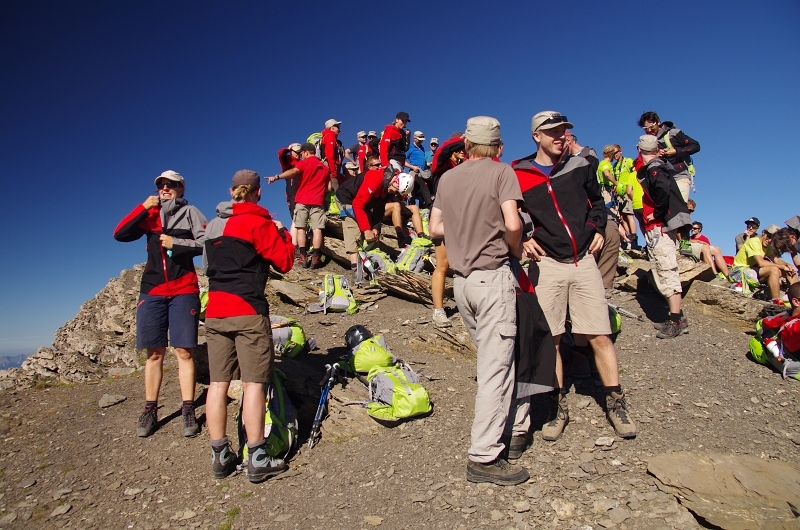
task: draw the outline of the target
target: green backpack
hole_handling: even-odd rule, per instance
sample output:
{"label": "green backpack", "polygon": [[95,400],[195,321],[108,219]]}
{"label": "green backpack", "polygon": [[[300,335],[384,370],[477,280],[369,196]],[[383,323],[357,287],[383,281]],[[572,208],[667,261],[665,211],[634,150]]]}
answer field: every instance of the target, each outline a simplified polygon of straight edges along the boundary
{"label": "green backpack", "polygon": [[[297,444],[297,435],[298,429],[297,412],[281,383],[278,370],[275,370],[272,382],[265,384],[266,408],[264,433],[266,444],[266,451],[271,457],[281,458],[286,456]],[[236,419],[238,435],[240,442],[240,459],[245,462],[247,457],[246,433],[242,415],[242,406],[244,399],[244,395],[242,395]]]}
{"label": "green backpack", "polygon": [[422,243],[415,243],[421,239],[429,242],[431,241],[424,238],[415,238],[412,243],[402,250],[397,259],[396,266],[398,270],[414,272],[420,272],[423,270],[427,252],[426,246]]}
{"label": "green backpack", "polygon": [[384,252],[378,249],[374,249],[367,252],[367,257],[372,263],[376,270],[379,270],[391,274],[395,274],[397,271],[397,267],[393,260]]}
{"label": "green backpack", "polygon": [[349,370],[353,372],[366,373],[377,367],[386,367],[391,366],[396,362],[396,358],[392,354],[385,342],[385,340],[382,335],[377,335],[363,341],[351,352],[347,362]]}
{"label": "green backpack", "polygon": [[324,205],[327,205],[327,215],[334,215],[339,216],[341,212],[338,204],[336,200],[334,192],[326,192],[324,200]]}
{"label": "green backpack", "polygon": [[336,274],[325,274],[323,281],[323,285],[319,292],[320,303],[309,305],[306,311],[311,313],[322,312],[326,314],[328,311],[335,312],[346,312],[350,314],[356,313],[358,309],[358,305],[352,293],[349,288],[348,281],[344,276]]}
{"label": "green backpack", "polygon": [[397,366],[387,367],[375,367],[369,371],[367,378],[370,383],[370,400],[366,407],[369,416],[383,424],[396,424],[404,419],[427,414],[432,410],[429,394],[423,386],[419,384],[419,378],[408,366],[401,362]]}
{"label": "green backpack", "polygon": [[272,335],[275,352],[280,355],[292,358],[307,350],[308,345],[306,339],[305,333],[300,325],[296,320],[278,316],[270,315],[270,322],[272,326]]}

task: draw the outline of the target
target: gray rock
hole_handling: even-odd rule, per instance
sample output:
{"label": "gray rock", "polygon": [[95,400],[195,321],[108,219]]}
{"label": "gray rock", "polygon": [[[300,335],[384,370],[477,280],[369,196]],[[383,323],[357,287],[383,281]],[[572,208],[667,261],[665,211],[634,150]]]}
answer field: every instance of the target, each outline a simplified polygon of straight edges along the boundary
{"label": "gray rock", "polygon": [[574,503],[566,501],[562,499],[557,498],[552,501],[550,505],[554,511],[558,519],[565,520],[574,517],[575,511],[575,507]]}
{"label": "gray rock", "polygon": [[614,438],[612,437],[607,436],[603,436],[598,438],[594,441],[596,446],[606,447],[610,447],[612,446],[614,442]]}
{"label": "gray rock", "polygon": [[513,509],[518,513],[522,513],[530,511],[531,506],[529,502],[527,501],[518,501],[513,504]]}
{"label": "gray rock", "polygon": [[21,489],[26,489],[31,487],[36,484],[37,480],[34,478],[28,478],[21,481],[17,484],[17,487]]}
{"label": "gray rock", "polygon": [[618,525],[630,517],[630,512],[626,508],[620,507],[614,507],[607,512],[607,515],[611,522]]}
{"label": "gray rock", "polygon": [[603,497],[594,501],[593,506],[594,511],[598,513],[603,514],[610,510],[619,506],[619,501],[614,500]]}
{"label": "gray rock", "polygon": [[65,514],[70,511],[72,505],[68,504],[64,504],[59,506],[58,506],[49,514],[49,518],[52,518],[60,516]]}
{"label": "gray rock", "polygon": [[100,408],[107,408],[122,402],[126,400],[126,396],[122,395],[118,395],[104,394],[100,399],[98,403]]}
{"label": "gray rock", "polygon": [[10,513],[6,513],[3,517],[0,517],[0,527],[6,527],[12,523],[17,520],[17,514],[13,512],[8,512]]}

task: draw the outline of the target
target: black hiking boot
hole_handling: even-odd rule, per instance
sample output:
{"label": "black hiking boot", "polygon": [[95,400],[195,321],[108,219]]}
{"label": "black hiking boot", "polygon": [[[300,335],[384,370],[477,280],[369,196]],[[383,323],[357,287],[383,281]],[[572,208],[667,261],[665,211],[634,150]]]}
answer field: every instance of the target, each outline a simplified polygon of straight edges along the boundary
{"label": "black hiking boot", "polygon": [[237,457],[235,453],[233,453],[228,443],[218,448],[212,446],[212,470],[216,479],[221,479],[225,478],[235,471],[237,463]]}
{"label": "black hiking boot", "polygon": [[138,426],[137,427],[137,436],[142,437],[150,437],[157,429],[158,420],[157,415],[157,408],[147,406],[140,417]]}
{"label": "black hiking boot", "polygon": [[[688,321],[684,315],[679,322],[680,327],[684,333],[688,333]],[[657,330],[661,330],[666,324],[670,322],[669,317],[666,321],[662,322],[653,323],[653,327]]]}
{"label": "black hiking boot", "polygon": [[266,452],[266,444],[264,443],[250,450],[248,447],[247,472],[248,478],[251,483],[260,483],[266,480],[270,477],[286,471],[287,467],[283,459],[273,458]]}
{"label": "black hiking boot", "polygon": [[656,336],[657,338],[664,339],[677,337],[685,333],[688,333],[688,324],[687,319],[683,316],[678,323],[668,319],[662,326]]}
{"label": "black hiking boot", "polygon": [[195,410],[193,404],[187,403],[182,406],[183,437],[193,437],[200,433],[201,429],[200,425],[196,422]]}
{"label": "black hiking boot", "polygon": [[532,443],[533,439],[531,433],[529,433],[524,435],[512,436],[508,448],[508,460],[518,460]]}
{"label": "black hiking boot", "polygon": [[322,268],[325,264],[321,261],[321,257],[318,255],[312,255],[310,259],[310,267],[313,269],[317,269]]}
{"label": "black hiking boot", "polygon": [[513,486],[525,482],[530,478],[528,471],[520,466],[512,464],[501,458],[499,458],[494,461],[486,464],[474,462],[469,460],[467,466],[467,481],[475,483],[492,483],[503,486]]}

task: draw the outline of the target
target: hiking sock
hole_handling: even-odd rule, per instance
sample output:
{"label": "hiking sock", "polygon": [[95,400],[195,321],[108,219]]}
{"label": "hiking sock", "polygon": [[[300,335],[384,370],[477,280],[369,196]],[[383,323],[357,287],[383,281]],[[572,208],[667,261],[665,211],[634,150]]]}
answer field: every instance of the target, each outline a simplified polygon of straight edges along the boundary
{"label": "hiking sock", "polygon": [[145,406],[145,410],[149,411],[153,411],[157,410],[157,400],[155,401],[146,401]]}
{"label": "hiking sock", "polygon": [[265,439],[261,438],[263,439],[260,440],[256,443],[252,444],[248,442],[246,445],[247,445],[249,455],[250,454],[252,454],[253,450],[265,444]]}
{"label": "hiking sock", "polygon": [[312,256],[318,258],[320,258],[321,254],[321,249],[314,248],[312,251]]}
{"label": "hiking sock", "polygon": [[307,257],[307,249],[305,248],[300,248],[299,251],[301,257],[305,258]]}
{"label": "hiking sock", "polygon": [[183,404],[182,407],[184,408],[189,407],[193,409],[194,409],[194,401],[192,400],[185,400],[181,403]]}
{"label": "hiking sock", "polygon": [[669,316],[669,320],[676,324],[680,322],[680,321],[683,317],[683,312],[682,310],[678,313],[670,313]]}
{"label": "hiking sock", "polygon": [[212,448],[218,450],[228,445],[228,440],[227,436],[226,436],[221,439],[217,440],[211,439],[209,441]]}
{"label": "hiking sock", "polygon": [[612,392],[618,394],[622,393],[622,390],[620,385],[616,385],[618,386],[605,386],[603,387],[604,391],[607,395],[611,394]]}

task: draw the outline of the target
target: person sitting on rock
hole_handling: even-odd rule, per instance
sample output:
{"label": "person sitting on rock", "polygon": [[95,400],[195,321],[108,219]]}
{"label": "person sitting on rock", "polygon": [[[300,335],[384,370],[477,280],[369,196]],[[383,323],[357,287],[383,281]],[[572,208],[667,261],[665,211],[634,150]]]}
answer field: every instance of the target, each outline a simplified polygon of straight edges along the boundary
{"label": "person sitting on rock", "polygon": [[[780,371],[784,378],[790,377],[800,380],[800,283],[794,283],[788,288],[787,295],[791,308],[787,311],[772,317],[764,318],[761,322],[761,327],[758,331],[759,338],[751,339],[751,354],[756,361],[762,364],[770,364]],[[753,348],[753,340],[760,342],[762,347]]]}
{"label": "person sitting on rock", "polygon": [[720,248],[716,246],[711,246],[709,239],[702,234],[703,226],[701,222],[693,222],[691,230],[691,238],[693,257],[698,260],[701,260],[711,266],[713,272],[723,278],[727,279],[729,275],[729,271]]}
{"label": "person sitting on rock", "polygon": [[791,266],[780,260],[776,260],[767,256],[767,250],[772,243],[773,237],[781,228],[774,224],[767,227],[759,237],[749,237],[736,255],[731,272],[731,278],[736,282],[741,282],[743,289],[748,278],[757,277],[758,281],[767,285],[770,298],[774,301],[781,303],[780,296],[780,284],[782,277],[790,284],[797,282],[797,271]]}
{"label": "person sitting on rock", "polygon": [[168,342],[174,349],[178,362],[178,374],[182,400],[183,436],[194,436],[200,432],[200,427],[196,420],[194,407],[195,387],[195,367],[192,350],[197,346],[200,306],[198,280],[193,263],[193,257],[202,254],[202,246],[205,236],[206,219],[199,210],[184,199],[185,179],[176,172],[168,169],[154,180],[159,195],[149,197],[122,220],[115,229],[114,238],[122,242],[132,242],[146,235],[148,260],[142,276],[139,299],[136,312],[136,347],[147,351],[144,376],[145,384],[145,408],[136,430],[139,437],[149,437],[158,427],[157,408],[163,373],[163,364]]}

